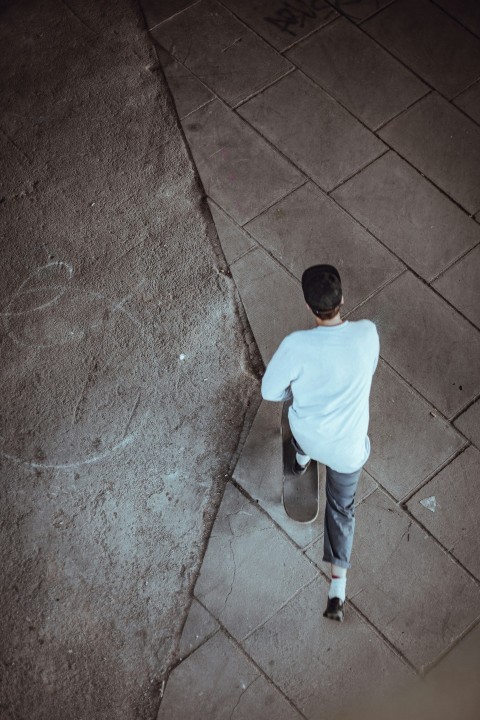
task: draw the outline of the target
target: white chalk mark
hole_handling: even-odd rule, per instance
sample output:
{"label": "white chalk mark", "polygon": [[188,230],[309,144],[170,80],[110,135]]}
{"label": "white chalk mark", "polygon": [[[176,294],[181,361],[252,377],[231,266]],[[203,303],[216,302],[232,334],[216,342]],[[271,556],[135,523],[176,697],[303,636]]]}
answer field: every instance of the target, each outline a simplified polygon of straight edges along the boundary
{"label": "white chalk mark", "polygon": [[124,438],[129,428],[132,420],[136,412],[140,402],[141,395],[141,391],[139,391],[137,395],[137,397],[133,407],[128,419],[123,435]]}
{"label": "white chalk mark", "polygon": [[24,460],[8,454],[2,451],[0,454],[7,459],[21,465],[25,465],[37,469],[72,469],[80,466],[97,462],[107,457],[111,454],[131,444],[138,434],[138,432],[135,432],[104,452],[94,456],[73,463],[57,464],[38,463]]}
{"label": "white chalk mark", "polygon": [[[79,334],[74,339],[75,332],[71,330],[67,332],[62,340],[58,340],[58,339],[53,342],[47,343],[38,343],[26,342],[21,340],[11,331],[7,332],[8,337],[17,345],[24,348],[46,348],[57,347],[68,343],[75,339],[79,339]],[[82,340],[84,335],[82,333]]]}
{"label": "white chalk mark", "polygon": [[[138,409],[142,400],[142,395],[140,390],[124,429],[122,439],[111,447],[98,454],[71,462],[36,462],[7,453],[0,449],[0,455],[14,463],[36,469],[48,469],[73,470],[81,466],[98,462],[111,454],[129,445],[138,435],[138,430],[126,436],[133,422],[142,424],[149,415],[148,410],[141,413],[141,417],[137,419]],[[3,322],[8,325],[8,317],[27,314],[51,305],[68,290],[68,283],[61,285],[57,282],[51,286],[45,286],[45,279],[48,283],[48,278],[42,278],[37,287],[25,287],[30,282],[35,282],[36,276],[46,269],[53,267],[65,267],[69,281],[73,275],[73,266],[63,261],[54,261],[39,268],[26,279],[15,292],[5,309],[8,311],[15,299],[20,296],[51,289],[57,290],[61,288],[62,292],[46,303],[41,306],[17,313],[13,312],[0,313],[0,318],[4,315]],[[154,350],[152,336],[145,328],[141,320],[124,308],[124,304],[147,281],[143,278],[129,295],[117,302],[113,301],[101,293],[88,290],[78,296],[79,302],[85,293],[91,303],[92,297],[106,304],[111,313],[117,311],[132,323],[142,339],[146,342],[150,352],[150,359],[158,365],[158,358]],[[72,427],[77,423],[81,406],[91,378],[87,378],[87,382],[82,389],[73,412],[72,421]],[[9,335],[13,341],[24,347],[51,347],[51,345],[24,343],[10,331]],[[69,342],[73,333],[78,340],[79,334],[67,328],[64,332],[65,338],[62,342]],[[108,369],[110,361],[117,356],[117,349],[107,359],[106,366],[97,372],[101,373]],[[95,322],[96,327],[106,322],[110,322],[107,311],[101,323]],[[0,438],[1,443],[5,444],[5,438]],[[86,336],[83,331],[82,337]]]}
{"label": "white chalk mark", "polygon": [[73,267],[70,263],[63,261],[55,261],[39,267],[34,274],[30,274],[21,284],[12,296],[3,311],[0,311],[0,316],[7,317],[14,317],[24,315],[41,310],[53,304],[67,291],[67,285],[54,285],[50,287],[53,289],[60,288],[60,292],[48,301],[36,307],[17,312],[9,312],[8,309],[19,296],[37,291],[44,287],[23,290],[26,284],[31,281],[34,277],[50,267],[61,267],[66,269],[68,274],[68,281],[73,277]]}
{"label": "white chalk mark", "polygon": [[432,512],[435,512],[436,510],[437,505],[435,496],[431,496],[429,497],[424,499],[419,502],[424,506],[424,507]]}
{"label": "white chalk mark", "polygon": [[134,297],[136,293],[141,287],[145,285],[147,279],[142,279],[129,294],[116,303],[111,306],[112,311],[114,312],[117,310],[122,310],[125,303],[133,297]]}
{"label": "white chalk mark", "polygon": [[[77,423],[78,417],[79,409],[84,397],[88,387],[90,380],[92,371],[90,370],[85,381],[83,385],[82,390],[76,403],[72,419],[72,427]],[[92,368],[92,363],[91,366]]]}

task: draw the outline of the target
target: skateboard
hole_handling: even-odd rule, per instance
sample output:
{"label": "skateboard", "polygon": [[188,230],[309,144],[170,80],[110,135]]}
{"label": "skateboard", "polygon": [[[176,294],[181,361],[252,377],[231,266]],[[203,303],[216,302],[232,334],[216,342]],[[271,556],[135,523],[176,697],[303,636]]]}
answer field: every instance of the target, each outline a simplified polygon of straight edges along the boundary
{"label": "skateboard", "polygon": [[319,470],[316,462],[312,460],[309,467],[303,475],[295,475],[292,470],[296,451],[291,441],[292,436],[288,420],[288,409],[291,403],[284,403],[282,414],[283,475],[283,505],[288,516],[297,522],[310,523],[316,519],[319,511]]}

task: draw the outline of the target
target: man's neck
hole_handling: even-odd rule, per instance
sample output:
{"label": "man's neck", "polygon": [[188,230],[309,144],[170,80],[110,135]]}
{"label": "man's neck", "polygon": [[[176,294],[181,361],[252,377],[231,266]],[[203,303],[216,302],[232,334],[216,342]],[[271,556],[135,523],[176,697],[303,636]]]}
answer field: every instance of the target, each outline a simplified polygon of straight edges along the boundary
{"label": "man's neck", "polygon": [[339,312],[335,317],[329,320],[321,320],[320,318],[316,317],[315,318],[315,322],[318,327],[327,327],[332,326],[339,325],[343,323],[343,321],[341,317]]}

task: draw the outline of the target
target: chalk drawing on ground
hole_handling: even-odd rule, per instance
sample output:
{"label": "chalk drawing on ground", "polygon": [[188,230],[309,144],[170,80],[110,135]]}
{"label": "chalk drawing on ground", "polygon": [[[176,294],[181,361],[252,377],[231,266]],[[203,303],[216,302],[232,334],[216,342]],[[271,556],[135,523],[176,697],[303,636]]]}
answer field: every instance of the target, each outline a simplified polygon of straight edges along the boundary
{"label": "chalk drawing on ground", "polygon": [[140,321],[127,311],[122,300],[113,301],[100,294],[75,287],[71,281],[74,269],[67,262],[44,265],[20,284],[0,313],[5,335],[0,347],[0,392],[3,398],[0,413],[0,453],[7,459],[37,468],[67,469],[99,461],[131,444],[145,425],[154,396],[158,371],[151,336],[145,332]]}

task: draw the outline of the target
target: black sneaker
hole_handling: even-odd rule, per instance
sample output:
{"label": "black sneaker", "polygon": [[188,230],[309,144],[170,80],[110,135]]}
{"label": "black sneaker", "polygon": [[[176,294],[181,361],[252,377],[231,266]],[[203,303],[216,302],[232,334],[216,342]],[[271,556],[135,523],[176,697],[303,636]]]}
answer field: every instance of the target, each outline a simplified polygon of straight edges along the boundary
{"label": "black sneaker", "polygon": [[293,473],[296,475],[302,475],[305,473],[309,466],[311,462],[311,460],[309,460],[305,466],[300,465],[297,461],[295,456],[294,463],[292,469]]}
{"label": "black sneaker", "polygon": [[343,623],[344,617],[344,602],[337,597],[328,598],[327,607],[323,615],[323,616]]}

